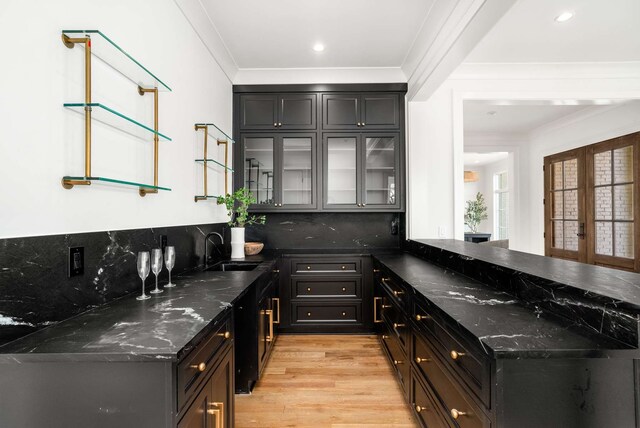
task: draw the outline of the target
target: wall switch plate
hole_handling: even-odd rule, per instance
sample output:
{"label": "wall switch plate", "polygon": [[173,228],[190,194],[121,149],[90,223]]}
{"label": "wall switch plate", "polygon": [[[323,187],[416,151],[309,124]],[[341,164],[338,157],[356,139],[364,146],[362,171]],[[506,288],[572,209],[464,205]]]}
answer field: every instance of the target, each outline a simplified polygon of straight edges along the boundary
{"label": "wall switch plate", "polygon": [[164,255],[165,248],[167,247],[168,238],[167,240],[167,235],[160,235],[160,240],[161,250]]}
{"label": "wall switch plate", "polygon": [[394,217],[394,218],[391,222],[390,231],[391,235],[398,235],[398,231],[399,221],[398,217]]}
{"label": "wall switch plate", "polygon": [[68,278],[84,274],[84,247],[69,247],[68,266]]}

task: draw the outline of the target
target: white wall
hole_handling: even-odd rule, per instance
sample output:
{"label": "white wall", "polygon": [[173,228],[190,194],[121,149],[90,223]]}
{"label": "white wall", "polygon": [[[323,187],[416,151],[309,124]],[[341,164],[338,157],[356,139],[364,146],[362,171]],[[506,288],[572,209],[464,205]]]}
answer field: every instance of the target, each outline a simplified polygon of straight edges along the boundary
{"label": "white wall", "polygon": [[[487,100],[575,100],[640,99],[640,63],[600,64],[504,64],[462,65],[426,102],[408,102],[408,150],[407,173],[410,184],[408,195],[408,238],[438,238],[440,225],[446,228],[445,237],[463,239],[464,190],[463,185],[463,150],[465,142],[463,130],[463,103],[464,99]],[[513,215],[524,222],[517,232],[515,225],[511,230],[510,247],[521,251],[540,252],[536,227],[532,220],[519,215],[534,210],[532,197],[517,201]],[[520,177],[541,170],[541,163],[536,166],[524,147],[520,154],[516,145],[512,150],[495,143],[496,151],[514,152],[514,169]],[[515,197],[530,194],[531,185],[516,182],[514,186]]]}
{"label": "white wall", "polygon": [[[201,156],[202,132],[196,133],[193,128],[194,122],[213,121],[230,132],[232,94],[230,82],[195,33],[173,0],[115,0],[103,1],[57,0],[5,1],[0,6],[0,34],[5,41],[2,48],[3,64],[0,70],[0,204],[0,238],[66,233],[219,222],[226,221],[224,210],[213,202],[193,202],[194,194],[202,192],[201,173],[193,159]],[[99,29],[170,86],[174,92],[161,93],[159,101],[160,131],[174,140],[160,143],[160,184],[174,190],[140,198],[136,189],[97,184],[65,191],[60,184],[63,175],[83,175],[84,149],[83,116],[62,107],[63,102],[84,102],[83,49],[78,47],[69,50],[60,42],[61,29]],[[93,175],[151,183],[153,178],[153,148],[151,136],[142,141],[94,121],[93,140]],[[152,96],[137,96],[136,86],[94,58],[93,102],[100,102],[148,124],[153,124]],[[212,170],[211,193],[221,193],[222,175]],[[215,148],[210,155],[221,160],[223,154]],[[98,37],[94,37],[94,51],[98,51]]]}
{"label": "white wall", "polygon": [[466,208],[466,201],[475,200],[477,192],[482,193],[487,207],[487,219],[482,221],[479,225],[478,232],[483,233],[492,233],[492,240],[497,239],[496,234],[494,210],[494,189],[493,183],[494,175],[501,172],[507,171],[509,177],[511,175],[510,166],[510,160],[507,158],[495,162],[477,167],[469,166],[465,167],[465,170],[472,170],[478,172],[478,181],[464,183],[464,199]]}

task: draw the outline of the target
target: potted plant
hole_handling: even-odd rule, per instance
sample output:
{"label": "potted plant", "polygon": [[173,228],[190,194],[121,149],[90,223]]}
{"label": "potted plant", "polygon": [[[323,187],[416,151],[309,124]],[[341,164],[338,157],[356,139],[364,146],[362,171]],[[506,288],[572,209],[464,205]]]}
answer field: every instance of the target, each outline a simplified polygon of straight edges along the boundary
{"label": "potted plant", "polygon": [[258,224],[265,224],[266,220],[266,215],[249,215],[248,211],[249,205],[256,202],[256,200],[251,192],[246,188],[243,187],[238,189],[233,193],[217,197],[217,205],[225,204],[229,218],[228,224],[231,228],[231,245],[232,249],[231,258],[244,258],[245,230],[245,225]]}
{"label": "potted plant", "polygon": [[465,211],[464,218],[465,225],[467,225],[472,233],[477,233],[477,229],[480,222],[488,218],[487,207],[483,197],[482,193],[478,192],[475,200],[466,201],[466,207]]}

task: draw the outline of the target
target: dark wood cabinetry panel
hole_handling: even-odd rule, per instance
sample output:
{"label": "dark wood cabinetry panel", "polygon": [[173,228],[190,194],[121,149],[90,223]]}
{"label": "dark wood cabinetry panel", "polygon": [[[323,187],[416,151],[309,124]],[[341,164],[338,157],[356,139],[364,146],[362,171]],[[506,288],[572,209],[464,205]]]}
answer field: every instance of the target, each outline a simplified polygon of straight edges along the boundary
{"label": "dark wood cabinetry panel", "polygon": [[323,130],[356,130],[379,129],[396,129],[400,127],[400,111],[399,104],[400,96],[394,93],[366,94],[322,94]]}
{"label": "dark wood cabinetry panel", "polygon": [[252,94],[250,95],[244,95],[240,96],[240,128],[244,130],[253,130],[276,129],[278,122],[278,108],[276,95]]}
{"label": "dark wood cabinetry panel", "polygon": [[323,94],[322,98],[323,112],[323,129],[348,129],[359,128],[360,118],[360,95],[356,94]]}
{"label": "dark wood cabinetry panel", "polygon": [[317,94],[286,94],[280,95],[248,94],[240,96],[240,129],[245,130],[311,130],[316,129]]}
{"label": "dark wood cabinetry panel", "polygon": [[283,130],[312,130],[316,129],[317,109],[317,94],[283,94],[278,97],[278,106],[279,112],[278,129]]}
{"label": "dark wood cabinetry panel", "polygon": [[361,103],[362,108],[361,115],[361,128],[366,129],[391,129],[400,127],[400,111],[399,104],[401,101],[401,96],[397,94],[364,94]]}

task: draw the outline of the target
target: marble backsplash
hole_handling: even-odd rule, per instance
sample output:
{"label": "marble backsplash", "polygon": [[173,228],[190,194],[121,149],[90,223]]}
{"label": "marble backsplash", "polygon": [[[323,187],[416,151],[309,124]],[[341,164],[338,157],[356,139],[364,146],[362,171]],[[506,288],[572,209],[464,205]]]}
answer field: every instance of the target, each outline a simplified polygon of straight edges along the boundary
{"label": "marble backsplash", "polygon": [[[438,246],[409,240],[405,242],[404,249],[416,256],[465,275],[511,295],[535,311],[551,313],[556,316],[560,316],[578,325],[608,336],[616,340],[635,347],[639,345],[638,312],[626,307],[618,300],[603,296],[584,290],[580,290],[561,283],[480,260],[445,249]],[[580,269],[581,264],[573,263],[566,268]],[[533,256],[531,263],[535,263]]]}
{"label": "marble backsplash", "polygon": [[[176,264],[171,275],[188,272],[201,266],[204,261],[204,238],[207,233],[213,231],[224,233],[227,246],[230,239],[227,224],[196,225],[84,233],[22,238],[0,239],[0,345],[130,293],[140,290],[141,284],[136,268],[136,252],[160,247],[160,235],[167,235],[168,244],[176,247]],[[83,275],[68,278],[68,247],[84,246],[85,268]],[[212,256],[219,258],[229,252],[228,248],[219,252],[212,250]],[[165,268],[160,275],[160,284],[167,282],[168,274]],[[154,276],[151,272],[146,282],[148,287],[154,283]],[[214,236],[214,241],[219,247],[218,238]]]}

